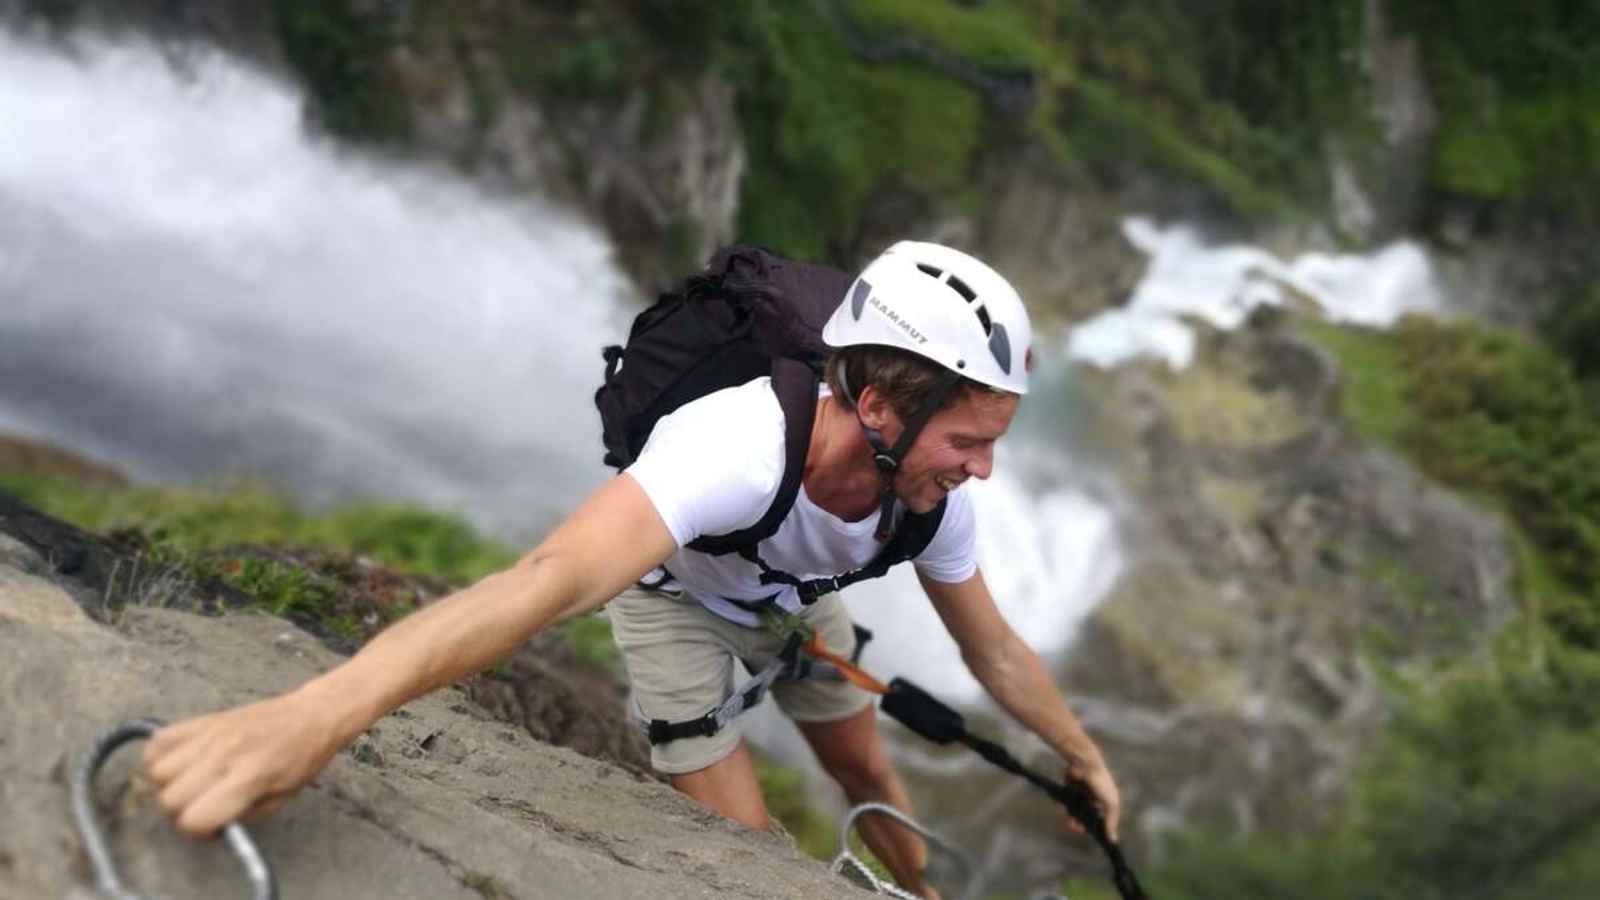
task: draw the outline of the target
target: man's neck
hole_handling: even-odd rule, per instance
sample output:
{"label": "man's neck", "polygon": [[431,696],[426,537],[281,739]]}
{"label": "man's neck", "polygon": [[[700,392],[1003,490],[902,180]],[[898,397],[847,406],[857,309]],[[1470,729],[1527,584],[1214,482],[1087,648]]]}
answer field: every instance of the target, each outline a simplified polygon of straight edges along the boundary
{"label": "man's neck", "polygon": [[803,476],[803,484],[811,501],[828,512],[846,521],[859,521],[866,518],[879,508],[881,480],[873,461],[871,448],[864,436],[854,411],[830,396],[819,399]]}

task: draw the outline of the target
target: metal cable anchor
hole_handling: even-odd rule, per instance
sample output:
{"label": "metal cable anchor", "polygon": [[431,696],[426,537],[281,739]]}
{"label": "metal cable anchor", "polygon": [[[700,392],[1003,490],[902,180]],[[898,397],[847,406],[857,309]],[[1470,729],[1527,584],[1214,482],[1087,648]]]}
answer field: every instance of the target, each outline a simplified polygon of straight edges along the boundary
{"label": "metal cable anchor", "polygon": [[[123,723],[100,736],[75,770],[70,786],[72,813],[95,871],[97,891],[110,900],[144,900],[140,896],[124,887],[97,816],[93,800],[94,776],[110,756],[123,744],[135,739],[146,739],[166,723],[153,719],[141,719]],[[254,900],[277,900],[278,896],[275,879],[269,865],[243,826],[234,821],[224,828],[224,835],[235,855],[239,858],[252,885]]]}
{"label": "metal cable anchor", "polygon": [[881,879],[850,850],[849,839],[857,818],[869,812],[887,815],[921,835],[931,847],[951,857],[968,882],[959,897],[963,900],[975,897],[979,886],[977,879],[978,873],[964,852],[893,806],[878,802],[867,802],[851,808],[842,820],[840,828],[840,851],[830,864],[830,871],[874,893],[907,900],[921,900],[916,896],[892,883]]}

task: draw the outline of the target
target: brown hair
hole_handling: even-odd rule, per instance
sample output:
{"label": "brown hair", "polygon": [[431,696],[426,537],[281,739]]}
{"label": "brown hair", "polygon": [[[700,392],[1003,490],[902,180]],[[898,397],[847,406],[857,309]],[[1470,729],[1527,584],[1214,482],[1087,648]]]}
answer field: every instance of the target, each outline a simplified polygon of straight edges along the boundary
{"label": "brown hair", "polygon": [[[870,385],[884,393],[896,415],[904,421],[916,415],[947,370],[925,357],[902,349],[877,345],[857,345],[836,350],[828,357],[825,368],[827,383],[834,397],[842,402],[847,409],[853,409],[860,392]],[[947,394],[940,406],[940,410],[949,408],[971,393],[1005,393],[997,389],[963,377],[956,389]]]}

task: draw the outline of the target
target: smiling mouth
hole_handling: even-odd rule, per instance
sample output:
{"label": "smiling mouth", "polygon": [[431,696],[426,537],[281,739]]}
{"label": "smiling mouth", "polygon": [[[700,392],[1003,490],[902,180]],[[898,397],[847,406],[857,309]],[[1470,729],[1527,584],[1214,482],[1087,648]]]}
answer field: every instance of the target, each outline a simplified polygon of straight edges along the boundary
{"label": "smiling mouth", "polygon": [[960,486],[963,481],[944,477],[936,477],[935,484],[947,493]]}

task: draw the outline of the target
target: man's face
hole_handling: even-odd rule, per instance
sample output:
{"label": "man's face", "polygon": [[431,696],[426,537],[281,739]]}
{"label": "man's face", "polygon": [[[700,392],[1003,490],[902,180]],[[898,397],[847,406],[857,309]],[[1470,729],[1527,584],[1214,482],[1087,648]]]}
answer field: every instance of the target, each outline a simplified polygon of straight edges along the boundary
{"label": "man's face", "polygon": [[[931,511],[949,492],[971,477],[986,479],[993,470],[995,442],[1006,432],[1015,414],[1020,398],[1015,394],[968,390],[956,404],[932,416],[906,454],[895,480],[896,493],[910,510],[919,514]],[[891,446],[898,439],[902,426],[897,416],[889,412],[890,420],[881,431]]]}

